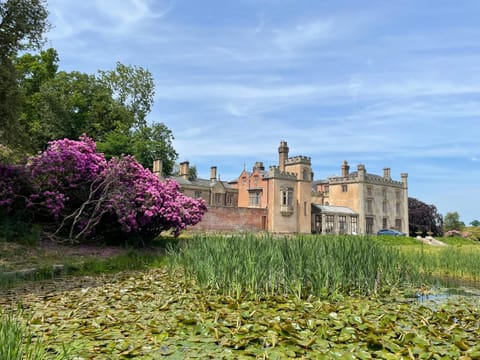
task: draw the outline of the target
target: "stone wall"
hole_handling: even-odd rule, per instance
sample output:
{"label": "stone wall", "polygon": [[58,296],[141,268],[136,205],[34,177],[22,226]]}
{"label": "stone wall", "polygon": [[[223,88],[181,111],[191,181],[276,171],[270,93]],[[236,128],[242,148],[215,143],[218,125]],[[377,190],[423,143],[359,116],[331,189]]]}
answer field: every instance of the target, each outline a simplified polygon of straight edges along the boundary
{"label": "stone wall", "polygon": [[256,208],[243,208],[221,207],[210,206],[205,214],[201,222],[194,226],[188,227],[188,230],[197,231],[256,231],[265,230],[267,214],[266,209]]}

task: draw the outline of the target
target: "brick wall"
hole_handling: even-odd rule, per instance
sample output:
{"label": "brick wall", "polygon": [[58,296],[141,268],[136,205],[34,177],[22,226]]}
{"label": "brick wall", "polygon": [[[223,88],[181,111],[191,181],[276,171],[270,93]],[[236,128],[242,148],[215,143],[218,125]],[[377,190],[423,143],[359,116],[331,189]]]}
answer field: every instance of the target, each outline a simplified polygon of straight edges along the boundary
{"label": "brick wall", "polygon": [[188,230],[211,231],[254,231],[265,230],[263,228],[267,213],[266,209],[242,208],[220,207],[215,207],[208,207],[208,210],[205,214],[201,222],[194,226],[188,227]]}

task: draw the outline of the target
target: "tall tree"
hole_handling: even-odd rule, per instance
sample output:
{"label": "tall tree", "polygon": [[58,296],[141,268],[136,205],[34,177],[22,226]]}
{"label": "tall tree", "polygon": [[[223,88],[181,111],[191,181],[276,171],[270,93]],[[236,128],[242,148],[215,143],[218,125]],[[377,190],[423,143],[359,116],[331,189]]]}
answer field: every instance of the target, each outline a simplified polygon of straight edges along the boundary
{"label": "tall tree", "polygon": [[17,85],[17,79],[15,69],[12,62],[12,58],[20,51],[30,49],[38,49],[44,43],[44,35],[49,26],[47,19],[48,13],[44,0],[0,0],[0,143],[9,144],[15,146],[23,140],[19,136],[23,134],[18,118],[20,102],[19,98],[20,94]]}
{"label": "tall tree", "polygon": [[437,208],[433,205],[429,205],[415,198],[409,198],[408,201],[409,223],[409,231],[410,235],[414,235],[418,232],[425,234],[430,231],[432,232],[434,236],[439,236],[443,235],[442,227],[443,223],[443,219],[442,215],[437,212]]}
{"label": "tall tree", "polygon": [[451,230],[457,230],[461,231],[465,226],[465,224],[461,221],[460,220],[460,215],[456,212],[449,212],[445,215],[444,220],[444,222],[443,227],[445,232]]}
{"label": "tall tree", "polygon": [[134,120],[130,127],[139,128],[146,125],[146,117],[150,112],[153,105],[154,97],[154,83],[152,74],[147,70],[141,67],[127,65],[117,62],[115,70],[103,71],[99,71],[100,77],[100,81],[112,90],[113,96],[132,113]]}

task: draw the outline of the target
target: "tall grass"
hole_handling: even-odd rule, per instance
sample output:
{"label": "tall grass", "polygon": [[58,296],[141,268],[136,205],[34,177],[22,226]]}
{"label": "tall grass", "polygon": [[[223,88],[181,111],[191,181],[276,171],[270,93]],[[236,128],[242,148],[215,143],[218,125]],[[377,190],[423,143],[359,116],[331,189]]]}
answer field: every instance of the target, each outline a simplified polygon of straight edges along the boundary
{"label": "tall grass", "polygon": [[46,350],[40,340],[32,335],[21,321],[18,315],[4,313],[0,315],[0,359],[11,360],[35,360],[54,359],[58,360],[63,359],[70,359],[71,357],[68,350],[64,347],[60,353],[52,353]]}
{"label": "tall grass", "polygon": [[220,290],[227,294],[237,297],[248,295],[261,296],[266,295],[289,294],[302,298],[311,294],[321,296],[336,293],[354,293],[369,294],[411,283],[418,279],[418,274],[406,256],[396,248],[384,245],[367,237],[355,236],[276,236],[268,234],[247,234],[228,237],[211,235],[199,235],[187,241],[175,251],[171,251],[171,263],[184,267],[185,275],[194,279],[202,286]]}
{"label": "tall grass", "polygon": [[436,276],[445,276],[459,278],[466,280],[480,281],[480,248],[477,244],[476,246],[449,246],[440,248],[424,247],[409,250],[407,255],[411,260],[419,269],[424,274]]}
{"label": "tall grass", "polygon": [[0,319],[0,359],[16,360],[20,360],[24,359],[29,360],[44,359],[44,352],[39,341],[34,341],[32,335],[28,333],[26,329],[18,319],[16,316],[9,314],[3,314]]}

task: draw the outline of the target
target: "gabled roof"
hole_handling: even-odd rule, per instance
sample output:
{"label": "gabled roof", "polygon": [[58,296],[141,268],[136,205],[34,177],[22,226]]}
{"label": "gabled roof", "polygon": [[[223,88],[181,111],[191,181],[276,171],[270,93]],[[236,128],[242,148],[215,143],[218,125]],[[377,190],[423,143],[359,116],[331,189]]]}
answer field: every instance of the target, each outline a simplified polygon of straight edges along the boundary
{"label": "gabled roof", "polygon": [[219,183],[223,185],[226,189],[234,189],[232,185],[225,181],[221,181],[206,179],[199,178],[193,179],[185,179],[184,177],[180,176],[172,176],[170,178],[176,181],[179,185],[184,186],[188,186],[206,188],[212,188]]}

